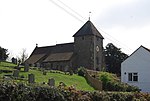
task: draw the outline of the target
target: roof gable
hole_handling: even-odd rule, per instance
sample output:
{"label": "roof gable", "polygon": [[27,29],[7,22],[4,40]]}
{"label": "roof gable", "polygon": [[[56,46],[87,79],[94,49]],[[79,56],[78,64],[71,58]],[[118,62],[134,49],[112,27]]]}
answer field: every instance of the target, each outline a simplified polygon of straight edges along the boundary
{"label": "roof gable", "polygon": [[34,54],[36,55],[31,55],[30,57],[26,62],[30,64],[33,64],[37,62],[43,57],[46,55],[44,54]]}
{"label": "roof gable", "polygon": [[141,46],[132,53],[126,60],[122,62],[122,63],[129,59],[131,57],[141,49],[142,49],[146,50],[150,55],[150,50],[147,48],[141,45]]}
{"label": "roof gable", "polygon": [[99,37],[103,39],[105,39],[103,37],[93,24],[90,20],[88,21],[72,36],[75,37],[76,37],[88,35],[94,35]]}

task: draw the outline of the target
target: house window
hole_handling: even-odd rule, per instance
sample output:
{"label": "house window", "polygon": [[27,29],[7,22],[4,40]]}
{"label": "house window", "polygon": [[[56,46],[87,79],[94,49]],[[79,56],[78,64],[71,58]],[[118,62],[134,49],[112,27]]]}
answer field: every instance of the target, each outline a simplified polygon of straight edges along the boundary
{"label": "house window", "polygon": [[138,73],[128,73],[128,81],[138,81]]}

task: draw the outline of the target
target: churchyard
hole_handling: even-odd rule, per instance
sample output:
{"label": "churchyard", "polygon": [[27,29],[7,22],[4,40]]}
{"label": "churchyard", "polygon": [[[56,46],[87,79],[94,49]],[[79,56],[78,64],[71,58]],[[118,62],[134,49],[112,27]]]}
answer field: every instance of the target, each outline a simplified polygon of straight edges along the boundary
{"label": "churchyard", "polygon": [[[59,71],[49,70],[45,70],[33,67],[28,68],[28,65],[27,67],[21,66],[19,68],[15,65],[11,63],[5,62],[1,62],[0,65],[0,93],[1,91],[0,97],[0,101],[150,101],[150,94],[138,92],[140,91],[137,88],[129,86],[130,85],[123,84],[117,79],[116,78],[114,74],[112,74],[105,72],[98,73],[99,77],[100,78],[98,79],[103,81],[103,89],[102,91],[96,90],[88,83],[87,82],[85,78],[82,74],[74,74],[68,72],[66,73]],[[96,75],[92,75],[94,79]]]}
{"label": "churchyard", "polygon": [[45,85],[43,84],[48,85],[50,80],[54,78],[55,86],[60,86],[58,85],[62,82],[67,86],[72,86],[72,85],[78,89],[83,90],[94,91],[94,88],[89,85],[86,81],[84,77],[80,76],[79,76],[76,74],[70,75],[69,72],[65,73],[60,71],[48,70],[44,70],[36,67],[32,67],[28,70],[30,71],[26,71],[24,67],[22,66],[20,70],[14,68],[14,67],[18,66],[10,63],[2,62],[0,64],[0,80],[6,80],[18,82],[29,83],[34,83],[43,85]]}

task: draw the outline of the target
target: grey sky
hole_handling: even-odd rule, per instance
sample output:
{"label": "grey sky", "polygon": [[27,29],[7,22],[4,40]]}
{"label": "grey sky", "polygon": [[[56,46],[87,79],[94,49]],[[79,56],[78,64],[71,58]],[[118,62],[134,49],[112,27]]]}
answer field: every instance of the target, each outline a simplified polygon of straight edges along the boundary
{"label": "grey sky", "polygon": [[121,4],[114,7],[114,6],[108,9],[103,13],[104,14],[99,16],[101,23],[103,23],[103,26],[110,27],[115,26],[113,27],[118,26],[123,26],[129,28],[141,27],[141,26],[149,24],[150,20],[150,0],[135,0],[135,1],[129,4]]}
{"label": "grey sky", "polygon": [[[150,42],[149,38],[150,28],[150,0],[0,0],[0,33],[1,37],[0,42],[0,46],[1,46],[9,50],[11,56],[17,56],[24,47],[30,55],[37,43],[41,46],[46,46],[53,45],[61,43],[74,42],[72,35],[87,21],[89,16],[88,12],[91,11],[91,20],[104,37],[105,38],[104,43],[104,48],[107,43],[114,43],[117,47],[122,48],[122,51],[128,54],[130,54],[141,45],[143,45],[148,48],[150,48]],[[71,10],[72,9],[79,14],[77,14]],[[65,5],[61,4],[62,1]],[[69,6],[71,9],[70,9],[66,6]],[[81,15],[82,17],[78,16]]]}

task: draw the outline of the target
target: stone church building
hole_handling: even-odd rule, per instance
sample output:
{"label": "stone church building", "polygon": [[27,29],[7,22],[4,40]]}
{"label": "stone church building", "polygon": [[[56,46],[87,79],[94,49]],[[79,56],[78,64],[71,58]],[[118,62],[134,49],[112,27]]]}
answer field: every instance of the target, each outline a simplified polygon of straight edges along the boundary
{"label": "stone church building", "polygon": [[74,41],[73,43],[57,44],[53,46],[40,47],[36,46],[35,48],[28,59],[27,62],[30,66],[34,66],[41,67],[48,69],[59,70],[64,71],[75,70],[81,66],[91,70],[100,70],[102,69],[103,61],[103,39],[104,39],[100,32],[99,32],[90,20],[89,20],[72,36],[74,37]]}

